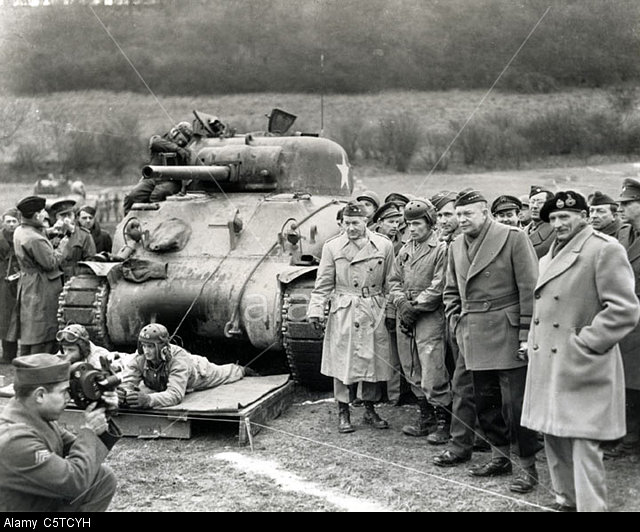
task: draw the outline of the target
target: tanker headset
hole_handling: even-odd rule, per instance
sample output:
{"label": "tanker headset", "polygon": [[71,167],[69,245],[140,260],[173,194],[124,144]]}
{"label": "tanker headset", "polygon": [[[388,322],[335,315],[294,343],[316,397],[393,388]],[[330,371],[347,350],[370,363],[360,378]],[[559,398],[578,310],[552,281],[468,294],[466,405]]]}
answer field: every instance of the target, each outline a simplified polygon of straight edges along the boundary
{"label": "tanker headset", "polygon": [[143,355],[142,343],[150,343],[155,345],[158,353],[158,359],[154,361],[146,360],[142,376],[144,384],[149,388],[157,392],[165,391],[167,388],[169,375],[168,368],[168,363],[171,359],[170,340],[169,333],[165,326],[157,323],[151,323],[141,329],[138,338],[138,353]]}

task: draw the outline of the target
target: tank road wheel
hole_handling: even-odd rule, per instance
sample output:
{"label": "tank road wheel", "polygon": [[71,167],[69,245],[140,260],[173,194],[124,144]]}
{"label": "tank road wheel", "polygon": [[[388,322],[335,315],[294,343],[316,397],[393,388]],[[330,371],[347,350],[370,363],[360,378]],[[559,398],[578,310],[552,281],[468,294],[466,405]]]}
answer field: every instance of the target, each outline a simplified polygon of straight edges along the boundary
{"label": "tank road wheel", "polygon": [[295,381],[311,389],[324,391],[332,389],[332,379],[320,373],[323,342],[323,332],[315,330],[313,326],[307,322],[306,317],[307,308],[314,281],[310,279],[292,283],[286,287],[283,294],[282,317],[282,332],[283,344],[291,372]]}
{"label": "tank road wheel", "polygon": [[72,277],[65,285],[59,298],[58,311],[58,322],[60,329],[70,323],[83,324],[89,333],[92,342],[107,349],[113,349],[108,333],[106,323],[106,316],[109,287],[107,279],[93,275],[83,274]]}

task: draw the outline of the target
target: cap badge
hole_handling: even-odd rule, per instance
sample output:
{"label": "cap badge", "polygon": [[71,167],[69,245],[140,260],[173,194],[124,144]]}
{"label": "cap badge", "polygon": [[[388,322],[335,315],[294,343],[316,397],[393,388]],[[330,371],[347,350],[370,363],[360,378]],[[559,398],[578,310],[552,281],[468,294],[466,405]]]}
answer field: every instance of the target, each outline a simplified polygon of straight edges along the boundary
{"label": "cap badge", "polygon": [[565,204],[565,203],[562,199],[558,199],[556,203],[556,207],[559,209],[560,209],[564,208]]}
{"label": "cap badge", "polygon": [[566,204],[568,207],[572,207],[576,205],[576,201],[572,196],[568,195],[567,194]]}

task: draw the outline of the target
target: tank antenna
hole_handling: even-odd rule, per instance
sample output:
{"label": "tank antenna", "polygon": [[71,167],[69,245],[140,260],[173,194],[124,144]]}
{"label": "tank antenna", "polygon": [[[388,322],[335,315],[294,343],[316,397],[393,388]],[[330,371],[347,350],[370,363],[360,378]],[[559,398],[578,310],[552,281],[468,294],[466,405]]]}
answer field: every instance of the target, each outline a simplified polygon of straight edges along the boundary
{"label": "tank antenna", "polygon": [[320,53],[320,69],[321,73],[320,92],[320,136],[323,137],[324,135],[324,53]]}

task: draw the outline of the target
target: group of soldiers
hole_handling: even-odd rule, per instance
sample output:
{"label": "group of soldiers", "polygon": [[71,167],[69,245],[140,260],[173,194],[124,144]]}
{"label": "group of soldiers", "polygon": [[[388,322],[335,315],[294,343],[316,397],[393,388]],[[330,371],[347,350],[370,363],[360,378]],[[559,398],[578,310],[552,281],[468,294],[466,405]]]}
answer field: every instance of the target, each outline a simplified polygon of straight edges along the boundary
{"label": "group of soldiers", "polygon": [[467,463],[482,440],[490,445],[491,459],[470,469],[471,476],[490,477],[514,473],[509,490],[527,494],[538,486],[536,455],[544,446],[559,511],[601,511],[607,508],[603,455],[618,456],[640,451],[640,361],[638,357],[640,265],[640,181],[625,178],[620,196],[615,199],[599,191],[587,198],[575,191],[552,192],[536,184],[525,197],[502,195],[490,204],[479,190],[441,191],[428,199],[393,193],[381,201],[374,191],[360,193],[337,215],[341,233],[325,243],[308,311],[308,322],[325,330],[321,373],[333,378],[340,434],[354,432],[349,404],[364,402],[364,423],[383,430],[390,426],[374,409],[386,385],[388,400],[401,403],[401,381],[408,382],[417,400],[419,417],[401,432],[447,448],[432,461],[442,468]]}

